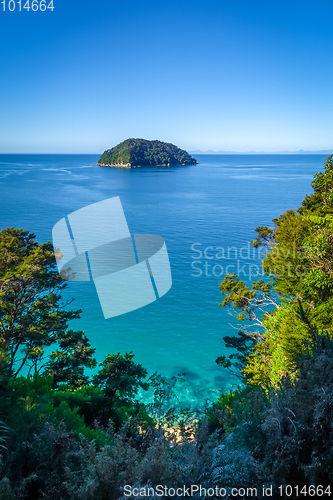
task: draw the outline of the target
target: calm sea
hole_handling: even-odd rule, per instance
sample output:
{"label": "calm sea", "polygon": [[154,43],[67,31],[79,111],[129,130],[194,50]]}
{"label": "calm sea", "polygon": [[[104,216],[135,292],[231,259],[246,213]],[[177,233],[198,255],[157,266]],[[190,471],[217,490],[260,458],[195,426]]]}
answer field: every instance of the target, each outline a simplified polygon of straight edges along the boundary
{"label": "calm sea", "polygon": [[218,307],[221,297],[218,286],[226,271],[239,273],[244,280],[257,279],[258,256],[250,250],[249,243],[255,236],[254,229],[259,225],[271,225],[271,220],[288,209],[297,208],[306,194],[310,194],[313,174],[323,169],[324,155],[195,155],[200,165],[183,167],[123,169],[95,167],[99,155],[0,155],[1,230],[9,225],[35,232],[38,242],[50,241],[52,228],[57,221],[71,212],[93,203],[115,196],[120,197],[131,233],[152,233],[162,236],[166,242],[172,269],[173,287],[164,297],[139,310],[107,320],[103,317],[93,283],[70,283],[65,296],[75,298],[74,306],[83,310],[81,319],[72,323],[71,328],[84,329],[94,347],[99,361],[110,353],[133,351],[136,359],[152,373],[156,370],[167,377],[185,371],[187,380],[182,389],[189,399],[203,401],[207,398],[215,399],[223,391],[237,385],[237,378],[215,365],[215,359],[226,352],[222,337],[236,332],[237,322],[225,308]]}

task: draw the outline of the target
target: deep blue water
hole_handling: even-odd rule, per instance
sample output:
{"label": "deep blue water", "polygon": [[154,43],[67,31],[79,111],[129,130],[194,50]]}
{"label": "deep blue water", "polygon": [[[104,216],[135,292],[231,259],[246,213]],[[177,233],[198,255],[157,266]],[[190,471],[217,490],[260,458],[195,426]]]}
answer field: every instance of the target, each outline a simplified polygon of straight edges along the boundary
{"label": "deep blue water", "polygon": [[[75,307],[83,310],[81,319],[72,323],[71,327],[84,329],[96,351],[99,362],[109,353],[133,351],[137,362],[142,363],[151,373],[157,371],[167,376],[186,371],[188,381],[183,388],[189,398],[202,401],[208,397],[215,399],[223,391],[238,383],[228,371],[224,371],[215,364],[216,357],[226,352],[222,337],[233,333],[237,322],[225,310],[218,306],[221,297],[218,286],[228,264],[230,273],[238,269],[244,279],[249,280],[249,266],[258,264],[258,256],[248,255],[248,243],[255,237],[254,228],[260,225],[271,225],[271,220],[288,209],[297,208],[306,194],[310,194],[313,174],[323,169],[324,155],[196,155],[199,165],[186,167],[121,169],[94,166],[99,155],[0,155],[1,230],[10,225],[35,232],[38,242],[51,240],[51,229],[57,221],[68,214],[85,206],[115,196],[120,197],[131,233],[150,233],[161,235],[166,242],[172,269],[173,287],[164,297],[143,308],[105,321],[92,283],[70,283],[65,295],[75,298]],[[221,258],[223,247],[226,258]]]}

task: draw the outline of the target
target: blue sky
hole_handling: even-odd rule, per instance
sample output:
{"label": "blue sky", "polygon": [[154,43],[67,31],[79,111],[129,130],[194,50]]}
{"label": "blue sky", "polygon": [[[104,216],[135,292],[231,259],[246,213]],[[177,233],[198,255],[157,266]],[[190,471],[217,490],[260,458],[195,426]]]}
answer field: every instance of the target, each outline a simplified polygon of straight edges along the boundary
{"label": "blue sky", "polygon": [[18,2],[14,12],[0,10],[0,153],[99,153],[129,137],[140,137],[171,142],[188,150],[202,149],[248,151],[314,150],[333,148],[332,120],[333,110],[333,32],[330,27],[333,10],[333,1],[281,1],[149,0],[54,0],[54,12],[18,12]]}

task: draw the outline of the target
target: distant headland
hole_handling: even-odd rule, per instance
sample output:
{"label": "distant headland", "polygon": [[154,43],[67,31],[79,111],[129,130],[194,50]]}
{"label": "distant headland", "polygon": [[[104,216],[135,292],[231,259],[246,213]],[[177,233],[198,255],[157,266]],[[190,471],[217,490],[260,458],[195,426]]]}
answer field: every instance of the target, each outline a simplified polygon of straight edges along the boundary
{"label": "distant headland", "polygon": [[172,144],[163,142],[156,140],[150,140],[130,138],[120,143],[114,147],[105,151],[99,159],[97,165],[101,166],[125,168],[134,168],[146,166],[167,166],[190,165],[196,165],[198,162],[187,151],[183,150]]}
{"label": "distant headland", "polygon": [[204,151],[200,150],[190,151],[191,154],[210,155],[321,155],[323,154],[330,155],[333,153],[333,149],[326,150],[308,150],[288,151],[290,150],[282,151],[275,151],[271,152],[265,151],[239,151],[217,150],[219,151],[208,150]]}

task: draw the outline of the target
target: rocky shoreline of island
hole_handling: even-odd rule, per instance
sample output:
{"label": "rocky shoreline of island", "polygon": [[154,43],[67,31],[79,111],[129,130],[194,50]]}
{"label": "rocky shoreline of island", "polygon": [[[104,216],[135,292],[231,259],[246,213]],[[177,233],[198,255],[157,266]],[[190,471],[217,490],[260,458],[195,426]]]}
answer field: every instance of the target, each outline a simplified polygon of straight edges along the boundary
{"label": "rocky shoreline of island", "polygon": [[[135,168],[140,168],[143,166],[139,165],[131,165],[130,163],[126,164],[111,164],[97,163],[93,165],[96,166],[110,167],[119,168],[130,168],[128,169]],[[169,167],[172,165],[168,164],[159,164],[154,166],[158,167]],[[186,166],[186,164],[180,164],[178,165],[173,165],[176,166]]]}
{"label": "rocky shoreline of island", "polygon": [[108,167],[123,168],[137,168],[136,166],[132,166],[130,163],[124,164],[110,164],[98,163],[93,165],[100,166]]}

